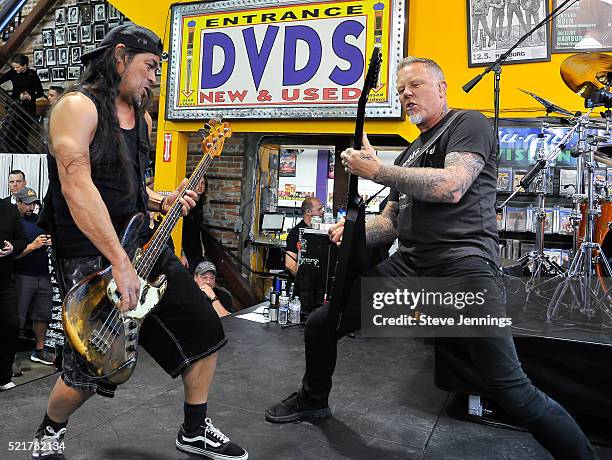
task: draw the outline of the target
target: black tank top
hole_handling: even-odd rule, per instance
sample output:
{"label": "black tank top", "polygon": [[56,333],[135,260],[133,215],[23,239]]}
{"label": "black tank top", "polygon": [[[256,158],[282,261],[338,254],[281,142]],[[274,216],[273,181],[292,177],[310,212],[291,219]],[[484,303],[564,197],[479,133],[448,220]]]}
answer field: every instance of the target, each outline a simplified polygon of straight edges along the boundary
{"label": "black tank top", "polygon": [[[130,217],[139,212],[146,212],[146,204],[148,200],[145,183],[145,172],[148,165],[148,136],[139,136],[139,131],[146,130],[146,123],[143,116],[139,116],[133,129],[121,129],[124,139],[129,162],[128,171],[124,171],[124,167],[118,160],[106,161],[91,166],[91,177],[107,208],[115,231],[120,235]],[[57,236],[54,241],[58,257],[65,258],[92,256],[100,255],[99,251],[79,229],[73,219],[65,199],[62,195],[56,161],[53,156],[47,154],[49,177],[49,192],[53,213],[54,232]],[[98,135],[98,129],[90,146],[90,153],[104,148]],[[84,90],[78,90],[88,97],[98,106],[95,96]],[[140,240],[146,240],[147,230],[143,229]],[[133,185],[130,194],[129,179]]]}

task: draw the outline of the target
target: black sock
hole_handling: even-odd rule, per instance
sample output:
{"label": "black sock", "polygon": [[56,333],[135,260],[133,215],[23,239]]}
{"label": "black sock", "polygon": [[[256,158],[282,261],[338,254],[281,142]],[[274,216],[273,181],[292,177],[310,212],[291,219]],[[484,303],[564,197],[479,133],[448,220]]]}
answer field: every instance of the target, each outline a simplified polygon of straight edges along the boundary
{"label": "black sock", "polygon": [[67,427],[67,422],[61,423],[56,422],[49,418],[48,414],[46,413],[43,421],[38,430],[43,429],[47,426],[50,426],[56,433],[63,428]]}
{"label": "black sock", "polygon": [[184,430],[189,433],[196,431],[199,426],[203,424],[207,414],[207,403],[193,405],[185,402],[184,405]]}

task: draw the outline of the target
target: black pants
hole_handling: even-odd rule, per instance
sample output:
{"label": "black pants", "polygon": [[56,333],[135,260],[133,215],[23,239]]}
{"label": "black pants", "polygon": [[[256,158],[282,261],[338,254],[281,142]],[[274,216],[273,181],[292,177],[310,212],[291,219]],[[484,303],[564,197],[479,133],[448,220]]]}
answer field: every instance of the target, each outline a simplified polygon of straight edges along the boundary
{"label": "black pants", "polygon": [[19,328],[19,323],[17,311],[17,299],[15,285],[12,279],[4,282],[0,283],[0,384],[5,384],[11,381],[12,377],[12,365],[14,360],[17,344]]}
{"label": "black pants", "polygon": [[[488,392],[502,408],[515,418],[516,422],[527,427],[535,438],[557,458],[570,458],[581,459],[596,458],[591,444],[571,416],[557,403],[535,387],[524,373],[518,359],[512,338],[508,337],[481,337],[452,339],[469,353],[475,367],[482,377]],[[323,307],[311,314],[306,324],[305,336],[306,368],[301,391],[307,401],[314,404],[326,402],[332,387],[332,376],[335,368],[337,355],[337,340],[361,327],[360,307],[361,280],[367,278],[402,277],[434,277],[473,276],[489,282],[489,289],[495,290],[495,286],[499,286],[499,269],[490,262],[478,257],[467,257],[440,267],[418,269],[398,253],[394,255],[369,271],[352,286],[351,293],[339,330],[336,334],[330,333],[327,323],[328,307]],[[493,293],[490,298],[503,300],[503,293]],[[495,314],[501,305],[487,305]]]}

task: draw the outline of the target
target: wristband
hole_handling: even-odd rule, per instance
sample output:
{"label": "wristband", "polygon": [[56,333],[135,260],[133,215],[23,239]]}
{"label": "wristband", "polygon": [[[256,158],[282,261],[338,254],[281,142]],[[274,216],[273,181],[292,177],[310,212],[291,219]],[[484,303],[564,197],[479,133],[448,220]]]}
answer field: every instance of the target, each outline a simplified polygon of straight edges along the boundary
{"label": "wristband", "polygon": [[209,299],[212,305],[212,303],[219,300],[217,296],[216,296],[211,299]]}

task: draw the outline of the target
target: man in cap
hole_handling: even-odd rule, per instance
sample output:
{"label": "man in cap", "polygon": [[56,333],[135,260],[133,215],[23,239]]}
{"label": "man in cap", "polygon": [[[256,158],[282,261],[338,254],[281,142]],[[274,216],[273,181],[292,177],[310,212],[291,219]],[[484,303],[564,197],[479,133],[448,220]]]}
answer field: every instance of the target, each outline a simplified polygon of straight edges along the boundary
{"label": "man in cap", "polygon": [[211,261],[201,261],[196,267],[194,273],[194,280],[200,289],[203,291],[210,301],[215,310],[220,317],[226,316],[230,314],[227,308],[232,308],[232,303],[231,294],[224,289],[216,286],[216,267]]}
{"label": "man in cap", "polygon": [[51,244],[51,238],[37,225],[38,217],[34,212],[38,198],[36,192],[28,187],[24,187],[15,194],[17,205],[27,237],[27,245],[23,252],[15,257],[16,262],[14,268],[18,298],[18,312],[20,329],[24,329],[28,315],[32,321],[32,328],[35,338],[35,348],[30,357],[32,361],[52,366],[55,357],[43,349],[48,324],[51,320],[52,300],[52,289],[46,248]]}
{"label": "man in cap", "polygon": [[[129,218],[139,212],[155,211],[166,213],[178,199],[184,216],[194,205],[195,192],[189,189],[181,199],[178,190],[165,197],[148,188],[145,183],[152,121],[146,110],[162,52],[162,42],[151,30],[129,23],[111,29],[96,50],[81,56],[86,68],[76,87],[67,92],[52,109],[49,126],[49,189],[43,221],[48,221],[62,238],[54,242],[66,291],[84,277],[110,264],[121,300],[118,309],[122,312],[136,308],[140,293],[140,280],[117,235]],[[219,318],[209,301],[171,251],[165,248],[153,268],[152,277],[164,272],[169,281],[165,295],[156,308],[145,320],[138,341],[172,378],[182,376],[184,389],[184,422],[179,429],[175,444],[180,450],[217,459],[248,459],[248,454],[215,427],[207,416],[208,391],[215,372],[218,350],[227,343]],[[111,398],[117,386],[103,379],[92,379],[81,371],[80,358],[68,343],[64,349],[63,373],[52,390],[44,419],[37,432],[32,458],[63,458],[63,438],[69,417],[94,393]],[[146,242],[151,234],[145,224],[140,235],[140,243]]]}

